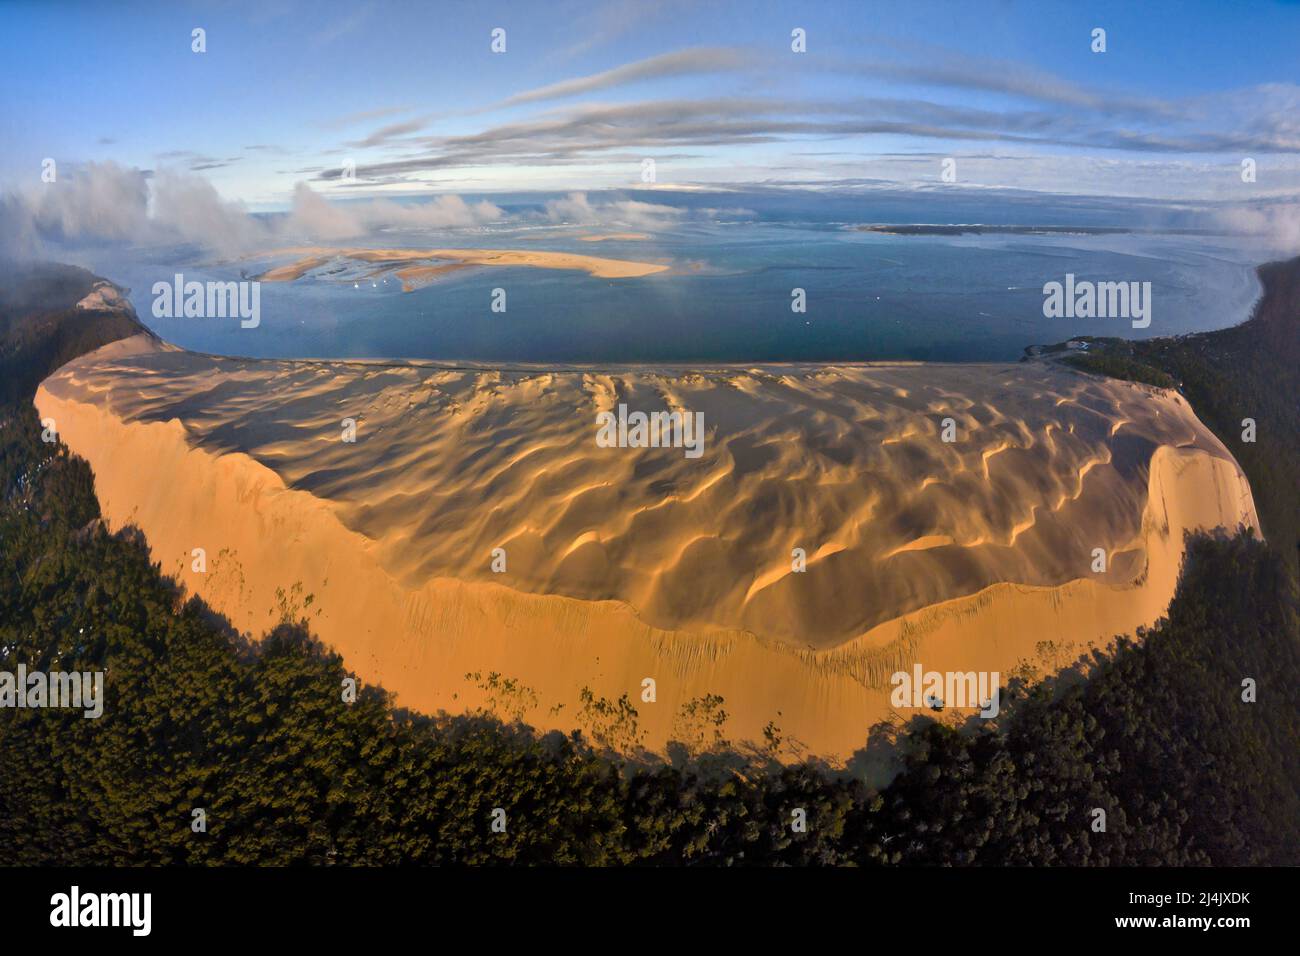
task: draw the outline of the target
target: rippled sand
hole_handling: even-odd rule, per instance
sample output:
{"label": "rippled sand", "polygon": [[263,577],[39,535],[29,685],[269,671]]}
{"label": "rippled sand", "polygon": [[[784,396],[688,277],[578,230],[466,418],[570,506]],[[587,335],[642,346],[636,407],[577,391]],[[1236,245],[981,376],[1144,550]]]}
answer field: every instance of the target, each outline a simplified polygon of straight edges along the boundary
{"label": "rippled sand", "polygon": [[[1257,523],[1247,483],[1231,456],[1176,393],[1088,377],[1052,365],[911,365],[509,370],[441,365],[239,360],[191,354],[140,337],[81,358],[47,379],[36,401],[72,448],[91,462],[107,518],[141,525],[162,565],[246,630],[258,633],[276,618],[276,588],[301,583],[315,630],[365,679],[385,685],[405,707],[459,711],[487,699],[465,674],[497,671],[537,691],[526,718],[540,727],[573,728],[582,687],[611,699],[629,694],[650,747],[663,746],[682,704],[708,693],[723,695],[732,740],[757,740],[769,719],[813,752],[842,759],[862,745],[869,725],[891,715],[889,676],[900,669],[1010,671],[1020,662],[1054,663],[1160,617],[1173,593],[1185,529]],[[707,436],[699,459],[676,448],[601,448],[596,443],[596,415],[623,402],[632,410],[702,411]],[[206,575],[189,571],[195,546],[210,555]],[[344,418],[357,421],[356,443],[341,441]],[[647,676],[657,681],[657,701],[639,699]],[[795,547],[807,553],[807,571],[791,571]],[[507,571],[492,572],[494,548],[505,549]],[[1092,571],[1096,547],[1107,551],[1107,571]],[[956,426],[956,442],[939,438],[945,417]]]}

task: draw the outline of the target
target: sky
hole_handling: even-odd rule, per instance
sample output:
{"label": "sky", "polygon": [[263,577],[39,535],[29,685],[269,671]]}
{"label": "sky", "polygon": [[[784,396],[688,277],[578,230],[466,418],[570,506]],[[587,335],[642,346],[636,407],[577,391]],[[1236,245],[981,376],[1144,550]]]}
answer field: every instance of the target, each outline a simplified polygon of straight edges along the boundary
{"label": "sky", "polygon": [[[1294,200],[1300,187],[1300,4],[1278,2],[892,2],[730,3],[713,0],[380,3],[283,0],[195,3],[55,3],[0,2],[0,195],[39,197],[43,160],[54,158],[63,177],[100,178],[93,203],[112,202],[138,178],[151,195],[164,180],[174,193],[208,190],[249,210],[287,209],[308,190],[323,197],[370,197],[533,190],[802,188],[1013,189],[1062,194],[1224,202]],[[1256,163],[1256,181],[1243,183],[1242,162]],[[195,28],[203,29],[206,52],[193,51]],[[792,50],[794,30],[804,31],[805,52]],[[504,53],[491,49],[496,29],[504,30]],[[1093,51],[1097,28],[1105,30],[1105,52]],[[646,160],[654,160],[654,182],[646,183]],[[949,158],[955,181],[941,179]]]}

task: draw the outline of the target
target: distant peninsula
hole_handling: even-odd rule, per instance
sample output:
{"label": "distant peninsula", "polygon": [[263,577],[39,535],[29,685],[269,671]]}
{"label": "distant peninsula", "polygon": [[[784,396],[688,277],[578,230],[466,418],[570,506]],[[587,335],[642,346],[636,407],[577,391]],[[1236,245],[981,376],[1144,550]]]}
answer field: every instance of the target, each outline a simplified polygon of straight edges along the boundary
{"label": "distant peninsula", "polygon": [[1212,231],[1185,229],[1151,230],[1122,227],[1106,227],[1066,225],[948,224],[871,224],[854,226],[853,231],[873,232],[894,235],[941,235],[948,236],[972,234],[1041,235],[1105,235],[1156,232],[1183,235],[1212,235]]}

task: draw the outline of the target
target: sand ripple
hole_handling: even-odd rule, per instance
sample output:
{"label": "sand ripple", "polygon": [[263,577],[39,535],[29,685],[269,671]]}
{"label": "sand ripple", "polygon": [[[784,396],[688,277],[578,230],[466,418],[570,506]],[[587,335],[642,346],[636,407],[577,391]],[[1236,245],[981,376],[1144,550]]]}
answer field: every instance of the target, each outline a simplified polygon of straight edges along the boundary
{"label": "sand ripple", "polygon": [[[1053,633],[1082,645],[1155,619],[1171,596],[1184,526],[1256,524],[1248,488],[1230,455],[1176,394],[1088,377],[1052,366],[766,366],[758,368],[511,370],[439,365],[236,360],[157,347],[138,340],[107,347],[66,367],[45,382],[38,403],[62,422],[65,438],[94,464],[109,518],[140,520],[169,572],[198,536],[223,537],[247,576],[299,579],[322,597],[321,633],[415,707],[471,702],[461,679],[467,664],[501,670],[567,703],[581,686],[635,694],[644,672],[673,685],[660,704],[724,690],[738,731],[753,735],[779,708],[794,734],[820,750],[845,753],[886,710],[881,689],[889,672],[914,661],[1007,670]],[[623,402],[633,409],[703,411],[707,435],[702,456],[690,460],[678,449],[597,448],[595,416]],[[370,640],[351,631],[338,564],[295,549],[308,543],[364,552],[366,592],[392,591],[373,611],[392,634]],[[108,447],[154,428],[139,449],[177,444],[155,482],[177,484],[163,504],[140,473],[153,467]],[[188,505],[214,509],[201,534],[175,531],[177,495],[244,495]],[[289,502],[282,528],[294,540],[240,536],[248,508],[272,516]],[[268,581],[224,599],[241,626],[262,622],[243,608]],[[197,478],[198,462],[225,463],[239,475]],[[339,440],[343,418],[359,423],[354,445]],[[506,549],[508,573],[492,573],[492,549]],[[667,718],[646,717],[652,740],[667,733]],[[1111,555],[1106,573],[1091,571],[1095,547]],[[794,547],[808,555],[805,573],[790,569]],[[945,417],[956,424],[956,442],[940,440]],[[186,582],[210,595],[213,582],[189,574]],[[572,720],[533,714],[538,723],[572,727]]]}

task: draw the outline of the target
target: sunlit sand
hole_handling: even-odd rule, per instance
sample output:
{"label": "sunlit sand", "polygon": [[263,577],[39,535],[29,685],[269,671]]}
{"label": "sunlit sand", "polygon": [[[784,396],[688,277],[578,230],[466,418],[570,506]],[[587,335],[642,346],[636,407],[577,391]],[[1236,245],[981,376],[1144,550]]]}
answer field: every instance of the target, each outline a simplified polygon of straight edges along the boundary
{"label": "sunlit sand", "polygon": [[[612,700],[628,694],[650,747],[662,747],[682,704],[709,693],[723,696],[731,740],[758,740],[768,720],[821,756],[845,758],[862,745],[871,724],[891,716],[889,678],[900,669],[1012,671],[1019,663],[1059,662],[1161,617],[1173,593],[1187,529],[1258,524],[1247,482],[1229,453],[1176,393],[1092,377],[1050,365],[875,365],[515,370],[440,365],[240,360],[193,354],[139,336],[76,360],[46,380],[35,401],[72,449],[93,466],[103,512],[112,525],[139,524],[162,566],[244,630],[258,635],[279,617],[278,587],[364,680],[387,687],[403,707],[457,712],[486,702],[466,673],[496,671],[536,690],[537,703],[524,716],[539,728],[573,729],[582,688]],[[697,460],[674,448],[600,448],[595,415],[622,402],[634,408],[702,411],[707,437]],[[206,549],[208,572],[191,572],[192,549]],[[639,699],[644,678],[657,682],[655,703]],[[358,423],[355,444],[340,439],[346,417]],[[505,549],[506,572],[491,570],[496,548]],[[955,442],[940,439],[943,419],[953,419]],[[796,547],[808,556],[805,572],[791,568]],[[1093,571],[1095,548],[1105,551],[1106,570]]]}
{"label": "sunlit sand", "polygon": [[410,291],[453,266],[527,267],[585,272],[594,277],[615,279],[642,277],[666,271],[667,265],[558,252],[478,249],[379,249],[306,247],[278,251],[282,255],[298,255],[297,260],[268,270],[256,278],[264,282],[291,282],[339,257],[374,264],[378,267],[372,275],[380,275],[402,264],[410,264],[395,273],[403,279],[405,291]]}

